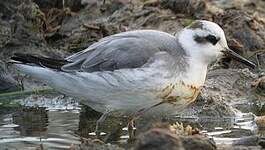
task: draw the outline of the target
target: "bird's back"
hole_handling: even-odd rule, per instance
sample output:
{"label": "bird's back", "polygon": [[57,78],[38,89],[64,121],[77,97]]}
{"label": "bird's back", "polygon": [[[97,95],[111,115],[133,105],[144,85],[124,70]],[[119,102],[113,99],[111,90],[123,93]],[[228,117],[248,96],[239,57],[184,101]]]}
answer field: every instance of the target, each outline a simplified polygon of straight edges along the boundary
{"label": "bird's back", "polygon": [[137,68],[143,66],[156,53],[160,51],[164,51],[168,53],[173,57],[175,57],[179,64],[184,64],[183,58],[186,56],[185,52],[180,45],[176,37],[164,32],[152,30],[138,30],[134,31],[125,32],[106,37],[95,43],[86,49],[69,57],[65,60],[72,62],[63,66],[63,70],[70,71],[75,70],[88,72],[101,71],[112,71],[117,69],[128,68]]}

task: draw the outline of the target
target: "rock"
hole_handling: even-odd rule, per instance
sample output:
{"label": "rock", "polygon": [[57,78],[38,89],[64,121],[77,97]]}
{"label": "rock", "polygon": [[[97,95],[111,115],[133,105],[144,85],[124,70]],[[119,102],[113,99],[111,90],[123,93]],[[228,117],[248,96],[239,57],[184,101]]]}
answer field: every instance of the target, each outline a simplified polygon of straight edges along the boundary
{"label": "rock", "polygon": [[21,4],[24,0],[1,0],[0,7],[1,8],[0,11],[0,15],[1,19],[6,21],[10,20],[12,16],[16,13],[16,7]]}
{"label": "rock", "polygon": [[258,116],[255,120],[256,123],[259,128],[265,128],[265,116]]}
{"label": "rock", "polygon": [[251,0],[235,0],[231,1],[227,0],[225,1],[214,1],[213,3],[219,7],[223,9],[243,9],[245,5],[246,6],[247,6],[251,4]]}
{"label": "rock", "polygon": [[259,140],[258,144],[264,149],[265,147],[265,137],[261,137]]}
{"label": "rock", "polygon": [[155,128],[141,135],[137,142],[135,149],[136,150],[162,150],[160,149],[167,150],[184,150],[184,148],[180,139],[177,135],[170,133],[170,131],[166,129],[163,129]]}
{"label": "rock", "polygon": [[5,64],[1,61],[0,62],[0,93],[10,92],[19,90],[20,88],[18,84],[7,71]]}
{"label": "rock", "polygon": [[[100,23],[88,23],[82,24],[67,37],[69,38],[65,38],[62,42],[63,42],[61,46],[68,51],[72,52],[76,52],[82,50],[86,48],[93,43],[106,36],[109,35],[119,32],[120,32],[119,27],[118,27],[113,24],[103,23],[104,22]],[[63,35],[67,33],[60,32],[59,33]],[[63,31],[64,29],[65,24],[62,28]]]}
{"label": "rock", "polygon": [[120,9],[124,7],[126,5],[131,5],[129,4],[133,3],[128,0],[105,0],[101,5],[100,3],[100,8],[101,12],[105,14],[109,14],[109,15],[114,13],[115,11]]}
{"label": "rock", "polygon": [[16,12],[12,17],[11,23],[12,31],[12,39],[9,44],[20,45],[24,45],[29,43],[33,43],[37,45],[43,43],[44,41],[44,33],[43,35],[45,24],[45,16],[44,14],[35,3],[32,3],[31,0],[24,0],[21,4],[16,7]]}
{"label": "rock", "polygon": [[205,90],[206,91],[201,93],[206,93],[207,90],[207,94],[202,96],[206,97],[206,96],[214,98],[218,95],[223,101],[231,103],[236,102],[243,99],[249,98],[253,96],[253,97],[256,96],[249,92],[252,90],[251,85],[252,81],[254,81],[257,77],[258,79],[258,74],[256,74],[252,72],[248,69],[218,69],[214,70],[210,70],[207,76],[206,82],[204,86],[203,91]]}
{"label": "rock", "polygon": [[235,149],[249,149],[253,150],[251,149],[256,149],[258,150],[265,147],[264,140],[264,138],[259,136],[249,136],[245,137],[241,137],[240,139],[233,141],[232,146],[236,148]]}
{"label": "rock", "polygon": [[[50,45],[59,48],[72,52],[76,52],[82,50],[86,48],[93,43],[106,36],[121,32],[119,25],[109,22],[104,19],[100,19],[95,21],[96,18],[99,18],[105,15],[109,15],[119,8],[125,6],[117,0],[115,1],[113,0],[113,3],[106,2],[105,7],[113,9],[114,10],[107,10],[103,13],[99,8],[102,6],[96,1],[91,1],[87,3],[86,9],[83,10],[76,14],[69,15],[57,9],[49,10],[48,17],[48,21],[53,24],[49,24],[54,28],[59,27],[56,31],[51,34],[47,34],[46,39]],[[117,2],[117,8],[115,7]],[[53,17],[57,16],[57,18]],[[50,21],[55,20],[52,22]]]}
{"label": "rock", "polygon": [[192,135],[186,136],[188,135],[183,135],[175,134],[175,129],[174,132],[173,132],[167,128],[154,128],[144,133],[139,136],[139,137],[136,144],[135,150],[161,150],[159,149],[168,150],[190,150],[194,149],[199,150],[215,150],[216,148],[214,141],[208,138],[201,135],[195,134],[197,135]]}
{"label": "rock", "polygon": [[[264,64],[265,54],[265,22],[263,21],[265,18],[261,16],[254,15],[250,15],[243,11],[239,10],[228,10],[221,13],[217,14],[213,17],[213,21],[219,24],[224,30],[226,34],[227,39],[231,39],[227,41],[229,46],[231,44],[231,40],[236,40],[240,46],[241,45],[243,46],[242,47],[234,51],[254,61],[256,61],[256,65],[258,63],[260,68],[265,68],[265,62]],[[233,62],[233,67],[243,66],[242,65],[235,62]]]}
{"label": "rock", "polygon": [[258,146],[258,145],[260,138],[257,136],[246,136],[248,137],[243,137],[237,140],[233,141],[232,145],[235,146],[241,145],[242,146]]}
{"label": "rock", "polygon": [[[222,102],[222,99],[218,99],[220,98],[217,96],[213,97],[207,96],[202,98],[204,101],[203,107],[197,109],[198,113],[197,116],[202,117],[213,117],[214,115],[214,118],[222,118],[226,116],[228,116],[232,117],[236,115],[235,110],[235,109],[226,102]],[[197,103],[194,104],[199,106],[201,105]]]}
{"label": "rock", "polygon": [[70,8],[71,11],[76,12],[83,8],[84,6],[83,4],[82,6],[81,0],[44,0],[38,1],[40,0],[34,0],[34,1],[40,8],[42,10],[45,12],[46,12],[50,11],[48,10],[54,8],[62,9],[66,8]]}
{"label": "rock", "polygon": [[4,21],[1,21],[0,19],[0,48],[2,48],[8,44],[10,42],[11,38],[11,31],[10,24],[8,22]]}
{"label": "rock", "polygon": [[253,89],[254,87],[256,91],[257,92],[262,95],[265,95],[265,76],[261,76],[261,77],[252,82]]}
{"label": "rock", "polygon": [[106,144],[101,141],[97,140],[87,139],[83,139],[81,144],[79,145],[72,145],[70,148],[70,150],[124,150],[124,149],[116,145],[112,144]]}
{"label": "rock", "polygon": [[236,146],[229,144],[222,144],[217,146],[219,147],[216,149],[221,150],[261,150],[261,147],[259,146],[242,146],[238,145],[240,146]]}
{"label": "rock", "polygon": [[204,13],[206,9],[206,2],[203,0],[161,0],[161,5],[163,8],[167,8],[178,14],[178,13],[182,14],[186,14],[190,16],[195,16],[201,13]]}
{"label": "rock", "polygon": [[[46,26],[45,14],[40,10],[38,6],[30,0],[21,0],[15,1],[11,0],[9,1],[5,1],[2,3],[0,5],[4,5],[7,10],[0,10],[6,13],[8,13],[8,17],[1,16],[0,21],[0,59],[6,61],[11,57],[13,52],[28,52],[32,53],[45,54],[46,52],[51,56],[57,55],[58,50],[53,49],[48,47],[44,38],[44,33]],[[51,50],[47,52],[49,48]]]}
{"label": "rock", "polygon": [[184,146],[185,150],[213,150],[217,149],[215,142],[214,143],[213,139],[209,139],[209,138],[198,135],[194,135],[192,136],[185,136],[181,138],[182,140],[183,148]]}

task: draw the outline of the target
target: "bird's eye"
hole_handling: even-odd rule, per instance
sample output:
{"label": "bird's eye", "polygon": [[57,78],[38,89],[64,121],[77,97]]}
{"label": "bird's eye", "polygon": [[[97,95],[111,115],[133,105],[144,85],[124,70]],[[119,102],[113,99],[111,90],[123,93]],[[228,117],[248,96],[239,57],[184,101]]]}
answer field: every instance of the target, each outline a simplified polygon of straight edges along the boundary
{"label": "bird's eye", "polygon": [[214,45],[216,45],[216,44],[220,39],[221,38],[216,38],[216,36],[209,34],[211,35],[206,36],[205,38],[206,40]]}

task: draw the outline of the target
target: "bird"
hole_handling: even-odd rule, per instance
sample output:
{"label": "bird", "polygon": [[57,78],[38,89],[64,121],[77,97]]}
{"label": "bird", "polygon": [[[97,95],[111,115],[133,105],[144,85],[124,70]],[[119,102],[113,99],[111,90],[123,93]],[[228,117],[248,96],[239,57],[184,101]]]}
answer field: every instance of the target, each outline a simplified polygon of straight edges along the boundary
{"label": "bird", "polygon": [[12,64],[21,72],[44,82],[58,91],[70,96],[77,97],[81,103],[89,106],[95,110],[104,113],[97,122],[97,128],[105,119],[109,115],[115,111],[138,114],[149,111],[151,115],[167,115],[182,111],[191,103],[195,101],[206,79],[207,67],[213,62],[223,57],[230,57],[247,65],[252,68],[255,68],[255,64],[231,50],[228,46],[224,31],[219,25],[213,22],[205,20],[196,20],[189,25],[178,32],[174,35],[164,32],[155,30],[138,30],[123,32],[109,36],[103,38],[83,50],[63,59],[57,59],[29,54],[15,53],[11,59]]}

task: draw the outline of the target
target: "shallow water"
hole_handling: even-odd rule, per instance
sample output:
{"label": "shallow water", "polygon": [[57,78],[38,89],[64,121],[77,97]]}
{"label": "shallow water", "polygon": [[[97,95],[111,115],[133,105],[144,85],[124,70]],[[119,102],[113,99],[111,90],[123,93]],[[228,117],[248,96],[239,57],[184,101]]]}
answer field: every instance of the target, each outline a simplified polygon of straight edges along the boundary
{"label": "shallow water", "polygon": [[[66,97],[54,95],[50,96],[39,96],[34,95],[21,99],[17,99],[10,105],[6,105],[0,104],[0,141],[1,149],[34,149],[41,145],[46,149],[64,149],[68,148],[73,144],[79,144],[82,137],[95,138],[94,132],[95,122],[98,118],[100,114],[90,109],[89,107],[81,105],[73,99]],[[171,122],[182,121],[184,125],[189,124],[200,129],[205,133],[214,138],[217,144],[224,143],[229,144],[241,137],[259,134],[263,131],[258,130],[253,120],[253,115],[245,113],[239,113],[237,118],[214,118],[209,117],[201,118],[186,116],[188,117],[174,117],[170,119]],[[122,145],[126,145],[128,134],[124,122],[125,118],[115,117],[109,117],[103,127],[103,131],[108,134],[102,133],[102,137],[109,142]],[[235,106],[244,111],[260,114],[263,109],[263,105],[252,104],[247,107],[246,105],[239,105]],[[141,132],[146,129],[146,125],[151,120],[140,119],[138,123],[139,130],[136,132]]]}

